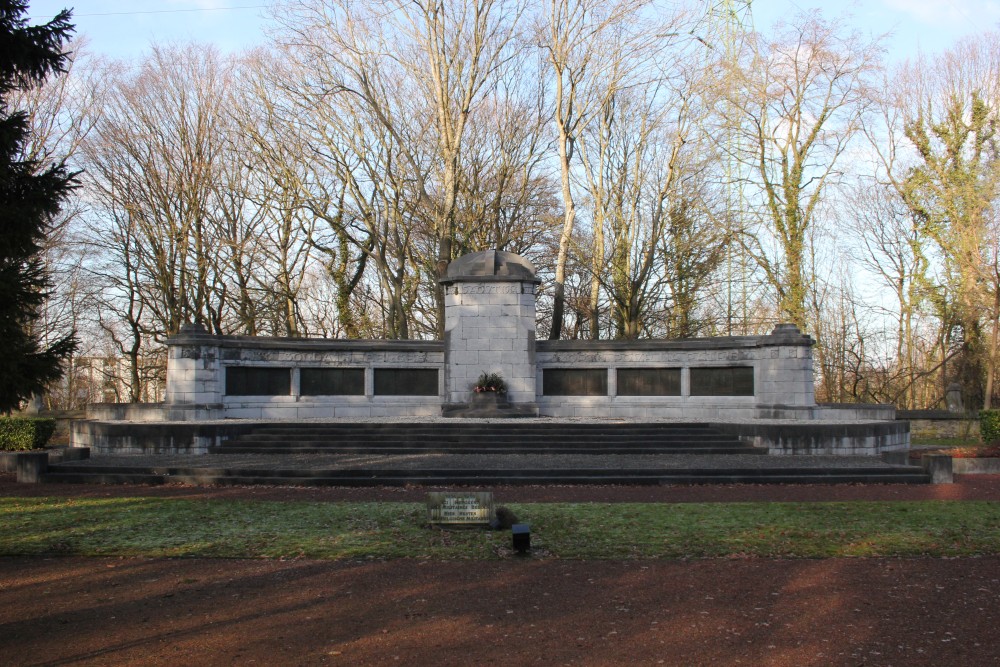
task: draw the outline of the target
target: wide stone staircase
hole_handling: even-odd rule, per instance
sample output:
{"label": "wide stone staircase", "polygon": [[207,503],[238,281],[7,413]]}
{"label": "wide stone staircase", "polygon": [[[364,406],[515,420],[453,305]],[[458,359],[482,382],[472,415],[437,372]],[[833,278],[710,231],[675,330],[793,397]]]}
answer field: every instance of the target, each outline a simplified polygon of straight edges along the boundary
{"label": "wide stone staircase", "polygon": [[560,422],[539,420],[356,423],[278,422],[257,426],[252,431],[211,449],[208,456],[108,457],[51,466],[44,481],[115,483],[253,484],[333,486],[467,486],[551,484],[832,483],[927,483],[928,477],[921,468],[888,464],[866,457],[778,457],[725,434],[708,424],[686,423]]}
{"label": "wide stone staircase", "polygon": [[209,453],[258,454],[431,454],[548,454],[585,455],[694,454],[711,455],[734,454],[767,454],[766,450],[755,448],[704,424],[596,423],[534,423],[527,421],[456,422],[331,424],[319,425],[305,423],[265,426],[211,449]]}

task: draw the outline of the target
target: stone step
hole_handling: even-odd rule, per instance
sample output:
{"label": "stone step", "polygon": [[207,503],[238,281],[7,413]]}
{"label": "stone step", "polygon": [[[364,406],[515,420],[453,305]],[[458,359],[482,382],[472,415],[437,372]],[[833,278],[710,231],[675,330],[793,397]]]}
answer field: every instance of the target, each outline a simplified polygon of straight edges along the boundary
{"label": "stone step", "polygon": [[266,453],[270,454],[339,452],[343,453],[396,454],[437,452],[446,453],[571,453],[577,454],[686,453],[764,453],[705,424],[636,423],[622,424],[572,424],[554,423],[528,424],[513,422],[424,422],[412,424],[360,423],[309,423],[266,425],[210,449],[210,453]]}
{"label": "stone step", "polygon": [[582,469],[542,470],[346,470],[251,470],[204,468],[77,468],[61,466],[45,474],[44,482],[91,483],[183,484],[333,486],[461,486],[563,484],[609,484],[632,485],[773,483],[792,484],[876,483],[928,483],[929,477],[918,468],[811,468],[648,470],[604,470]]}
{"label": "stone step", "polygon": [[628,423],[615,424],[597,423],[536,423],[514,422],[461,422],[374,423],[290,423],[257,426],[254,431],[260,433],[284,432],[355,433],[387,433],[392,432],[415,433],[431,433],[526,432],[536,432],[541,434],[562,433],[633,433],[637,432],[652,433],[700,433],[718,431],[707,424],[686,423],[682,424]]}
{"label": "stone step", "polygon": [[444,446],[429,444],[422,447],[385,445],[381,443],[376,445],[315,445],[304,442],[291,442],[284,444],[234,444],[209,449],[209,454],[268,454],[272,455],[291,454],[356,454],[379,455],[436,454],[557,454],[590,455],[669,455],[694,454],[715,455],[738,454],[767,455],[767,449],[750,447],[741,444],[731,445],[680,445],[584,446],[552,445],[541,447],[529,447],[513,445],[493,446]]}
{"label": "stone step", "polygon": [[501,433],[493,434],[437,434],[433,433],[419,434],[396,433],[386,434],[354,434],[300,433],[290,432],[262,434],[255,432],[240,436],[239,440],[245,442],[269,442],[294,440],[316,442],[375,441],[419,444],[430,441],[443,442],[495,442],[544,443],[551,442],[555,439],[564,440],[603,442],[739,442],[736,438],[714,433],[682,434],[575,434],[555,435]]}
{"label": "stone step", "polygon": [[718,429],[712,428],[707,425],[687,424],[680,426],[668,424],[528,424],[521,422],[486,423],[466,422],[438,422],[431,424],[426,423],[406,424],[381,424],[363,423],[318,425],[308,424],[299,424],[260,426],[254,429],[255,433],[267,434],[282,433],[368,434],[417,433],[421,434],[508,433],[539,435],[593,433],[613,435],[621,434],[664,435],[691,435],[709,433],[718,433]]}
{"label": "stone step", "polygon": [[255,437],[238,437],[226,441],[219,447],[242,446],[277,446],[295,443],[318,447],[363,446],[409,447],[419,450],[427,447],[446,446],[469,446],[492,447],[518,446],[545,449],[551,446],[606,447],[657,446],[668,448],[675,446],[727,446],[750,447],[738,439],[721,437],[689,438],[606,438],[602,437],[558,438],[522,438],[507,436],[500,438],[460,437],[440,438],[436,437],[418,438],[408,438],[320,437],[316,435],[297,437],[292,433],[281,436]]}

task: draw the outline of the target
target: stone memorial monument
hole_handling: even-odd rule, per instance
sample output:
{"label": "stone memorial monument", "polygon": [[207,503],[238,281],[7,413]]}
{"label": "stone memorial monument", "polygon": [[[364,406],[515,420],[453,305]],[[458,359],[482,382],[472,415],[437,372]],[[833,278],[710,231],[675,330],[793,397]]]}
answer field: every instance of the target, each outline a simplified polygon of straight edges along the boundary
{"label": "stone memorial monument", "polygon": [[452,261],[442,282],[445,298],[445,340],[357,340],[254,337],[210,334],[201,326],[188,324],[168,341],[166,402],[147,405],[108,404],[89,406],[87,420],[73,424],[73,443],[100,452],[206,452],[208,448],[272,420],[308,420],[480,418],[505,417],[632,421],[636,422],[701,421],[777,454],[878,454],[909,449],[909,423],[896,421],[892,405],[818,405],[813,393],[813,339],[790,324],[778,324],[769,334],[673,340],[537,340],[535,336],[536,298],[540,282],[531,263],[514,253],[487,249]]}
{"label": "stone memorial monument", "polygon": [[[535,313],[536,287],[540,282],[531,263],[514,253],[490,250],[464,256],[450,263],[443,284],[445,293],[444,382],[445,398],[441,413],[446,416],[537,416],[535,349]],[[506,392],[499,396],[474,394],[476,379],[485,373],[498,373],[506,383]],[[495,399],[488,401],[476,401],[477,397]]]}

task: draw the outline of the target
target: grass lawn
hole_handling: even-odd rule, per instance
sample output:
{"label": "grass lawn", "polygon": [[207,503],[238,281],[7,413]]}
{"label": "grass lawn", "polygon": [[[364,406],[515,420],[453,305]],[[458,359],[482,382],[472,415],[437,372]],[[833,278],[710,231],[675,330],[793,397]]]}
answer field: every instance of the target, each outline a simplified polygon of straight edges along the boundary
{"label": "grass lawn", "polygon": [[[0,555],[63,555],[176,557],[360,559],[370,558],[493,559],[510,556],[510,531],[430,528],[424,525],[425,507],[420,503],[276,502],[148,498],[69,499],[63,498],[1,498],[0,503]],[[1000,553],[1000,502],[900,502],[671,504],[659,503],[540,503],[508,505],[522,521],[530,523],[535,557],[579,559],[746,557],[962,556]]]}

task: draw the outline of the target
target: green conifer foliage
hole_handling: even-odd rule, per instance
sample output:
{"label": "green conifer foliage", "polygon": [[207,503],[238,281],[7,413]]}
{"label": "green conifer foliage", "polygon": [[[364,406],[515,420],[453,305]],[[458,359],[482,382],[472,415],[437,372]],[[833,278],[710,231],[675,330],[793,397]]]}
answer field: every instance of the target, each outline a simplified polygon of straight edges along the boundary
{"label": "green conifer foliage", "polygon": [[34,325],[50,284],[42,262],[42,247],[51,222],[74,186],[74,176],[64,164],[44,165],[22,159],[22,150],[30,135],[30,127],[25,114],[9,107],[12,91],[42,84],[47,77],[64,71],[68,55],[61,49],[73,30],[69,11],[63,11],[45,25],[29,26],[26,20],[27,4],[26,0],[0,0],[0,412],[8,413],[34,393],[41,393],[47,384],[62,376],[62,363],[77,347],[75,335],[71,334],[44,347]]}

